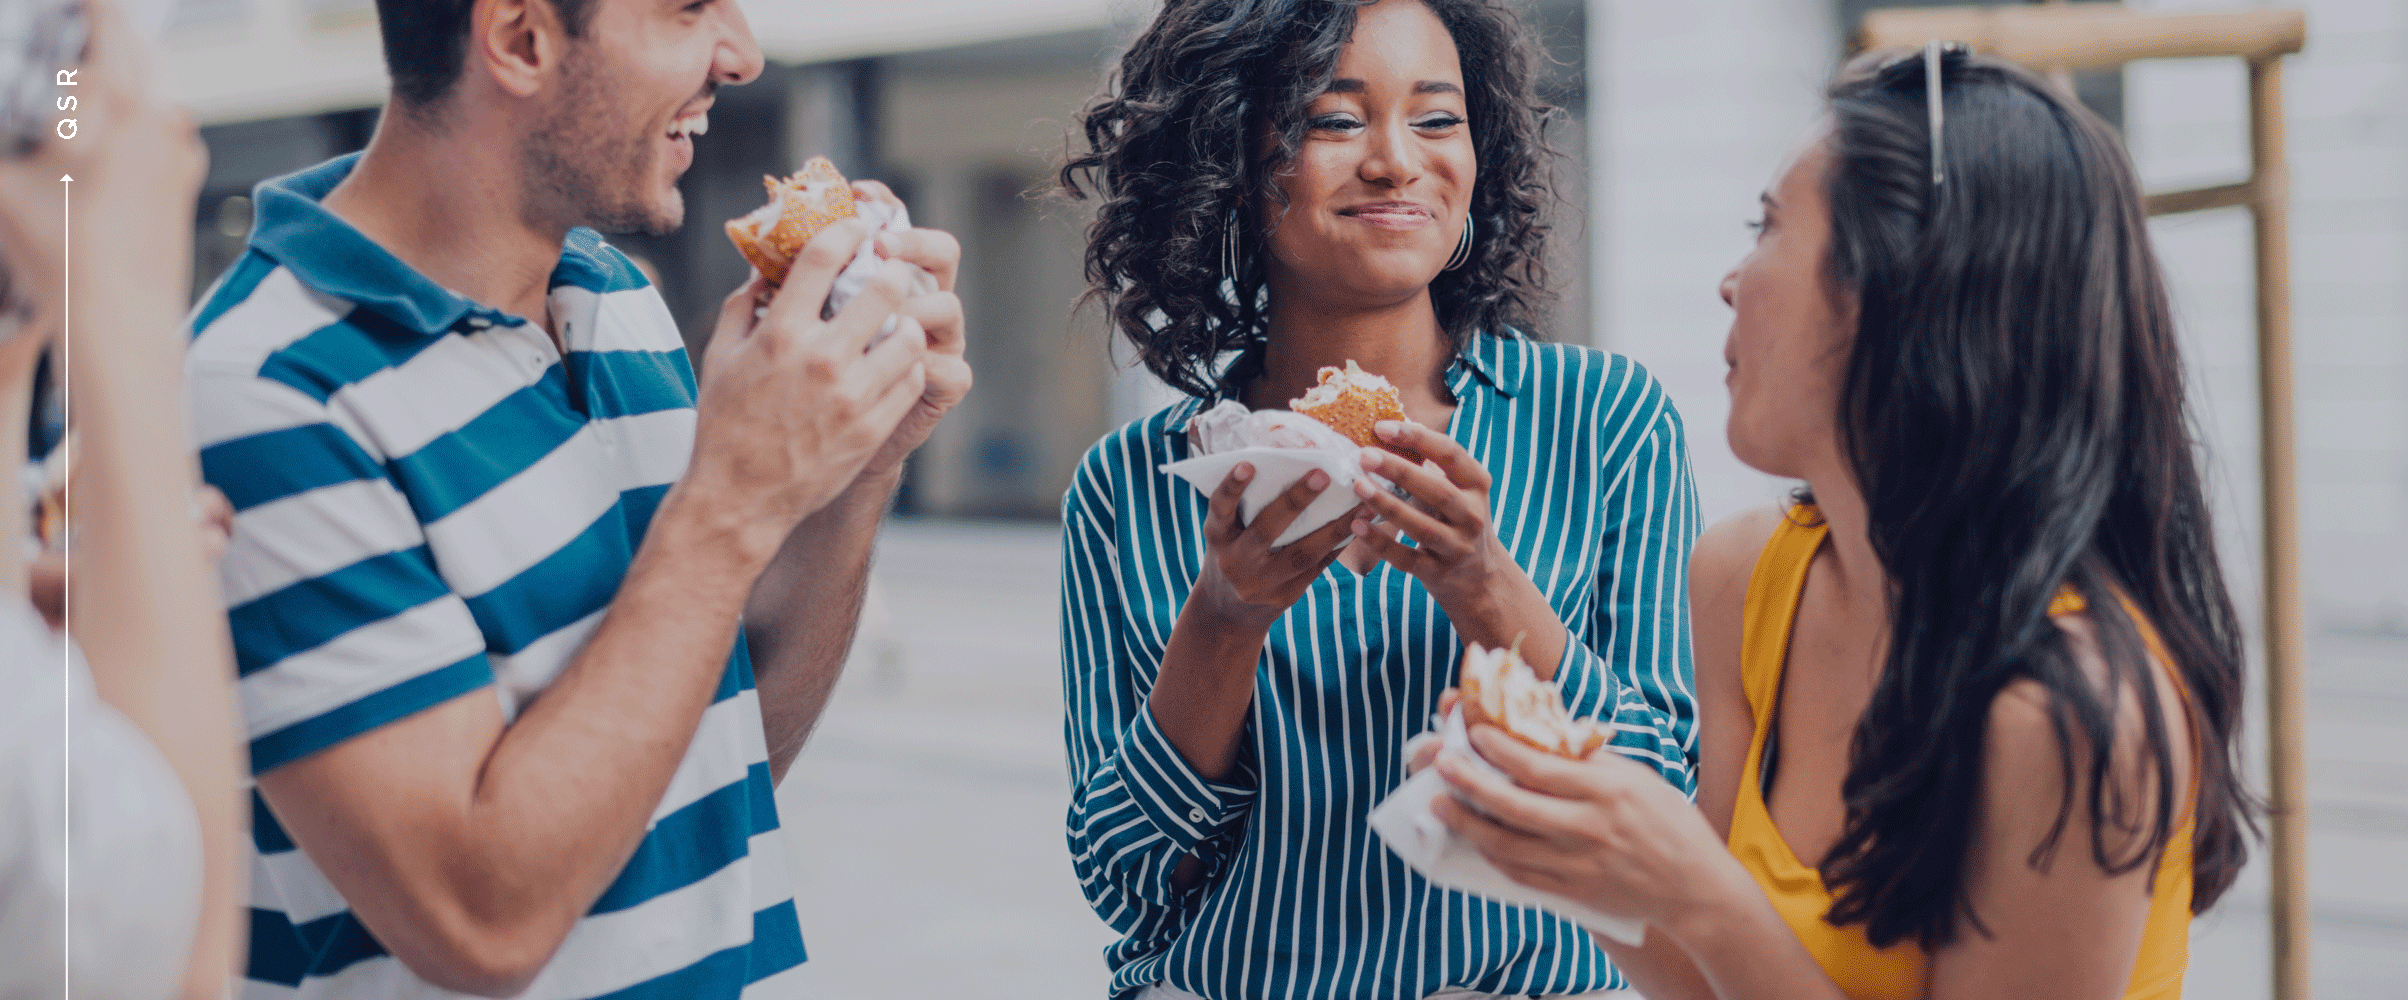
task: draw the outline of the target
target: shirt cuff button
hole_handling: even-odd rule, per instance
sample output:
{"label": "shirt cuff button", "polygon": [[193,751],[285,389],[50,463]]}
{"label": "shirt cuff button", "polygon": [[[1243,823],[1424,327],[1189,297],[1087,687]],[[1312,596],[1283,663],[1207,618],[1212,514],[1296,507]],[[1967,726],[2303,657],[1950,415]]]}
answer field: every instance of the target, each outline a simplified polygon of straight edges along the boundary
{"label": "shirt cuff button", "polygon": [[1193,822],[1203,822],[1206,818],[1206,812],[1200,808],[1192,808],[1187,817]]}

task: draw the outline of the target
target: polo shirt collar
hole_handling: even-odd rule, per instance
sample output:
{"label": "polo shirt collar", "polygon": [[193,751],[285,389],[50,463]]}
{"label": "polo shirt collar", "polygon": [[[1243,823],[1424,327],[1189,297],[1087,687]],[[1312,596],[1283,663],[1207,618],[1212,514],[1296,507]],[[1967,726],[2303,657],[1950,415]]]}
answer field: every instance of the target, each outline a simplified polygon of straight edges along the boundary
{"label": "polo shirt collar", "polygon": [[446,331],[471,315],[501,325],[522,325],[525,319],[480,304],[440,286],[374,242],[320,203],[355,167],[361,154],[351,153],[293,174],[261,182],[254,190],[255,221],[249,247],[292,271],[303,283],[323,293],[355,303],[428,336]]}
{"label": "polo shirt collar", "polygon": [[[1522,391],[1525,377],[1519,353],[1520,341],[1495,336],[1475,330],[1449,366],[1445,377],[1450,390],[1460,399],[1475,381],[1504,397],[1514,397]],[[1190,420],[1227,397],[1216,390],[1210,396],[1187,399],[1171,414],[1164,427],[1164,434],[1183,438]]]}

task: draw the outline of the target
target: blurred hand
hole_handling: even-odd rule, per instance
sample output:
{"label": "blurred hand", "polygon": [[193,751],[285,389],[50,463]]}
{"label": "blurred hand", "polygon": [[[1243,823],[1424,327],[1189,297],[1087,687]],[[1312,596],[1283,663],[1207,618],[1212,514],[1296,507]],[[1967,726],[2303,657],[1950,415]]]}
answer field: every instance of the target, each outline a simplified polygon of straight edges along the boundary
{"label": "blurred hand", "polygon": [[[53,547],[42,552],[28,567],[28,598],[53,630],[64,630],[67,586],[66,554],[63,548]],[[205,560],[214,565],[224,554],[230,544],[234,512],[224,495],[213,486],[200,485],[194,495],[194,515]]]}
{"label": "blurred hand", "polygon": [[927,342],[915,323],[902,323],[894,334],[869,347],[886,318],[902,308],[921,269],[904,261],[888,261],[847,306],[829,321],[818,318],[835,276],[870,234],[866,224],[850,219],[830,226],[807,243],[782,286],[756,321],[756,300],[763,290],[758,275],[725,300],[701,370],[694,455],[681,485],[694,484],[690,499],[709,506],[713,520],[738,528],[746,551],[764,560],[776,552],[798,521],[821,508],[850,485],[920,402],[927,387]]}
{"label": "blurred hand", "polygon": [[66,612],[65,603],[67,579],[65,552],[57,549],[46,549],[28,564],[27,596],[29,601],[53,631],[64,631],[66,627]]}
{"label": "blurred hand", "polygon": [[[914,324],[924,333],[926,382],[920,399],[865,468],[865,475],[895,471],[910,453],[925,442],[946,412],[963,400],[972,387],[973,375],[965,355],[964,311],[955,289],[961,252],[959,241],[948,232],[916,227],[902,233],[881,233],[876,236],[879,257],[912,263],[933,278],[934,292],[920,284],[902,305],[896,336],[910,336]],[[899,206],[903,203],[887,186],[874,180],[854,183],[856,196]]]}
{"label": "blurred hand", "polygon": [[226,497],[215,487],[204,484],[197,488],[194,499],[194,516],[201,535],[203,558],[213,565],[222,558],[229,547],[234,526],[234,511]]}
{"label": "blurred hand", "polygon": [[[0,160],[0,249],[16,279],[15,288],[34,308],[38,331],[56,323],[66,258],[67,234],[62,176],[73,176],[74,235],[93,253],[79,252],[79,263],[121,269],[144,280],[124,282],[129,294],[173,295],[172,310],[180,312],[189,282],[193,209],[207,159],[190,116],[161,95],[149,72],[156,59],[112,0],[97,0],[90,5],[93,28],[87,58],[76,78],[77,109],[59,115],[78,119],[78,132],[72,140],[50,136],[26,158]],[[93,330],[108,336],[121,331]]]}

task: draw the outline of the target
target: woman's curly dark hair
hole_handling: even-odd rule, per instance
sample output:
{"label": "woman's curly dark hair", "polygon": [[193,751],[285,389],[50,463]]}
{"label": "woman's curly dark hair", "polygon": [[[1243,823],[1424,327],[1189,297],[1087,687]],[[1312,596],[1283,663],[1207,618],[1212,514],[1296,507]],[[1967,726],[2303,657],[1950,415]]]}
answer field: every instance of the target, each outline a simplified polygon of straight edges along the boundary
{"label": "woman's curly dark hair", "polygon": [[[1058,179],[1069,198],[1101,198],[1085,258],[1090,298],[1102,300],[1149,370],[1173,387],[1198,397],[1233,391],[1244,365],[1223,366],[1223,355],[1259,344],[1266,328],[1264,237],[1258,217],[1240,207],[1283,198],[1274,180],[1306,138],[1306,108],[1327,88],[1365,0],[1170,0],[1122,58],[1114,76],[1080,116],[1089,152],[1069,158]],[[1430,288],[1438,321],[1456,351],[1474,330],[1520,337],[1549,297],[1544,256],[1553,149],[1543,134],[1554,109],[1537,98],[1534,86],[1541,50],[1520,17],[1501,0],[1415,0],[1437,15],[1458,48],[1478,169],[1470,206],[1476,234],[1467,263],[1438,275]],[[1224,228],[1239,219],[1234,300],[1224,287]]]}

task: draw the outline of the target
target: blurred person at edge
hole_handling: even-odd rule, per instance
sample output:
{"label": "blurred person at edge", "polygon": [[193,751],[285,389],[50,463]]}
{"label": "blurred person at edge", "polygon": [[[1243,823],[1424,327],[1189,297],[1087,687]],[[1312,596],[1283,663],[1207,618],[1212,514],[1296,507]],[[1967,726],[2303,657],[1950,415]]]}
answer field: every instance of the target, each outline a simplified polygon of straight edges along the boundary
{"label": "blurred person at edge", "polygon": [[[804,954],[772,791],[804,741],[844,663],[875,531],[907,456],[968,388],[953,238],[930,230],[878,235],[882,270],[839,315],[819,317],[835,273],[872,234],[851,220],[818,235],[774,297],[757,276],[726,298],[697,379],[658,291],[594,230],[669,232],[685,217],[678,187],[718,88],[755,79],[763,59],[735,0],[379,0],[380,29],[394,89],[368,149],[258,186],[250,247],[199,305],[188,363],[203,470],[239,511],[224,571],[257,793],[250,993],[265,997],[791,996]],[[923,271],[945,290],[911,294]],[[859,197],[892,199],[883,185],[861,184]],[[870,343],[890,315],[895,335]]]}
{"label": "blurred person at edge", "polygon": [[[1135,43],[1084,123],[1093,151],[1066,164],[1064,182],[1102,199],[1088,252],[1089,276],[1151,371],[1193,397],[1111,434],[1088,453],[1064,501],[1064,678],[1073,784],[1068,840],[1090,904],[1124,936],[1109,952],[1115,998],[1383,997],[1589,994],[1623,985],[1607,957],[1573,921],[1446,891],[1412,872],[1371,833],[1365,817],[1404,777],[1401,749],[1455,677],[1465,642],[1513,646],[1561,686],[1574,713],[1610,722],[1614,745],[1676,801],[1688,786],[1692,720],[1683,568],[1697,520],[1680,419],[1652,376],[1624,357],[1537,339],[1549,169],[1545,108],[1530,90],[1541,55],[1516,13],[1502,0],[1173,0]],[[1270,545],[1330,479],[1314,470],[1243,526],[1235,511],[1253,468],[1240,463],[1209,498],[1157,468],[1190,455],[1187,422],[1222,399],[1265,410],[1304,394],[1320,368],[1352,361],[1392,379],[1413,422],[1384,424],[1385,441],[1430,463],[1366,448],[1364,466],[1405,486],[1418,506],[1363,486],[1354,511],[1276,551]]]}
{"label": "blurred person at edge", "polygon": [[[0,350],[0,469],[24,468],[32,375],[42,351],[60,344],[68,300],[73,303],[71,362],[75,455],[71,640],[57,636],[28,601],[28,507],[13,496],[0,506],[0,999],[53,1000],[59,997],[212,999],[223,995],[242,949],[244,881],[242,776],[236,732],[231,651],[208,558],[220,541],[194,525],[195,470],[182,398],[178,321],[189,285],[192,211],[206,158],[189,118],[160,99],[147,74],[152,57],[113,1],[94,0],[90,43],[79,79],[76,138],[44,141],[26,156],[0,160],[0,261],[12,297]],[[72,217],[63,209],[64,175],[73,176]],[[56,588],[60,577],[46,573],[33,585]]]}
{"label": "blurred person at edge", "polygon": [[[2253,819],[2236,767],[2243,656],[2201,486],[2173,320],[2132,169],[2112,128],[2029,71],[1953,49],[1852,63],[1830,89],[1824,117],[1764,195],[1757,246],[1721,284],[1735,315],[1727,340],[1733,451],[1755,468],[1807,482],[1795,503],[1736,516],[1702,535],[1692,563],[1703,730],[1696,804],[1665,793],[1646,771],[1609,759],[1574,765],[1527,752],[1486,726],[1472,740],[1511,780],[1437,760],[1462,799],[1441,797],[1433,809],[1515,879],[1645,919],[1653,930],[1643,950],[1609,946],[1651,1000],[1767,998],[2169,1000],[2181,993],[2190,922],[2237,878]],[[1936,139],[1926,88],[1943,97]]]}

